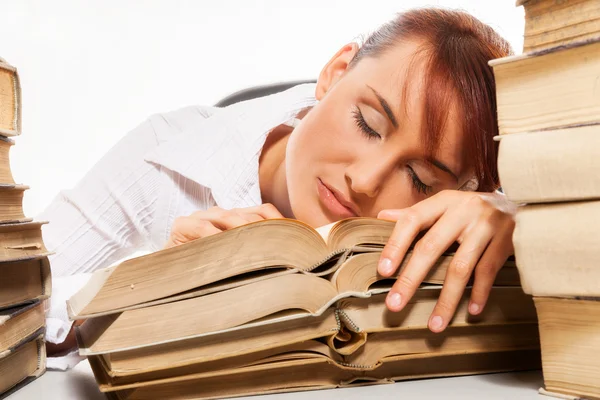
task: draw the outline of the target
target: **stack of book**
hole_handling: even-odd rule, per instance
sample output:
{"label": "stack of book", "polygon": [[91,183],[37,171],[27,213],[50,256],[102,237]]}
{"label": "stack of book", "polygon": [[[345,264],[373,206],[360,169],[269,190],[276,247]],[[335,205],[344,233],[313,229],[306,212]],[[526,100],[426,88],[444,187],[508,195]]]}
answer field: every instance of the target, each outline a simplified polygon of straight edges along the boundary
{"label": "stack of book", "polygon": [[600,0],[557,1],[553,0],[530,0],[517,3],[524,6],[526,14],[525,50],[536,50],[519,56],[492,61],[497,85],[497,103],[500,132],[499,173],[503,190],[512,201],[519,203],[514,241],[516,259],[524,291],[534,296],[539,320],[545,393],[564,394],[587,398],[600,398],[600,96]]}
{"label": "stack of book", "polygon": [[15,144],[9,137],[19,135],[21,126],[21,100],[19,77],[15,68],[0,58],[0,399],[39,376],[45,371],[45,345],[43,340],[45,325],[44,304],[50,295],[51,283],[48,253],[43,244],[41,232],[42,223],[34,222],[23,214],[22,201],[24,192],[28,187],[15,184],[9,162],[9,149]]}
{"label": "stack of book", "polygon": [[81,354],[88,357],[100,389],[113,399],[198,399],[388,383],[406,379],[470,374],[539,368],[539,337],[534,305],[531,297],[523,293],[514,260],[509,260],[499,274],[484,312],[476,317],[467,313],[470,288],[466,290],[451,325],[442,333],[433,334],[426,327],[438,298],[452,254],[442,256],[403,311],[396,313],[386,310],[385,297],[394,281],[377,275],[377,261],[394,225],[391,221],[355,217],[316,230],[298,221],[285,219],[260,221],[134,259],[94,273],[88,284],[67,302],[70,318],[86,320],[76,331]]}

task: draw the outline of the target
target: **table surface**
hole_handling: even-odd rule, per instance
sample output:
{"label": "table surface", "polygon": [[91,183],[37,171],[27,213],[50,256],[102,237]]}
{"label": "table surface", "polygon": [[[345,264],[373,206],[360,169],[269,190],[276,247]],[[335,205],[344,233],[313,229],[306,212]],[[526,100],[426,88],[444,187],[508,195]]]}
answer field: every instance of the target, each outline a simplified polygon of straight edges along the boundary
{"label": "table surface", "polygon": [[[380,385],[349,388],[246,397],[241,399],[254,400],[289,400],[311,398],[311,400],[327,400],[334,399],[355,400],[368,398],[387,399],[450,399],[522,400],[543,400],[548,398],[537,393],[543,382],[541,371],[530,372],[506,373],[447,378],[428,379],[400,382],[388,385]],[[67,372],[49,371],[35,381],[8,397],[7,400],[30,400],[34,399],[53,400],[104,400],[105,398],[98,389],[87,361],[81,363],[75,368]]]}

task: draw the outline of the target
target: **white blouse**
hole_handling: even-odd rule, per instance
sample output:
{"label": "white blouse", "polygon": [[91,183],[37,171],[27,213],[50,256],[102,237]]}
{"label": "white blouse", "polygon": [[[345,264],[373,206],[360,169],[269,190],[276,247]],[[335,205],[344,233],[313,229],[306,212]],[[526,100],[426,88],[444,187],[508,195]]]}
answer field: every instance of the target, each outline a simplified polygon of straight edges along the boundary
{"label": "white blouse", "polygon": [[85,176],[73,189],[62,191],[38,218],[51,222],[43,227],[43,236],[46,246],[55,253],[50,259],[53,277],[53,293],[47,317],[46,339],[54,344],[63,342],[72,325],[67,316],[65,301],[82,287],[92,271],[106,267],[140,250],[157,250],[163,247],[169,237],[174,218],[217,205],[226,209],[248,207],[261,204],[258,170],[258,160],[267,135],[276,126],[294,120],[297,113],[315,103],[315,84],[306,84],[297,86],[281,93],[236,104],[223,108],[193,106],[162,114],[153,115],[119,141]]}

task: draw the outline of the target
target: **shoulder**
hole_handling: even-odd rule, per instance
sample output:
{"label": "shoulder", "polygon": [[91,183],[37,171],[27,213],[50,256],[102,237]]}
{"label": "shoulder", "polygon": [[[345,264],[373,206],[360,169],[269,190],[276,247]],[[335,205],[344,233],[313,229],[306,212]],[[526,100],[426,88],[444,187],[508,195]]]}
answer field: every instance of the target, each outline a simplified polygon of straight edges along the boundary
{"label": "shoulder", "polygon": [[199,125],[211,117],[221,109],[219,107],[192,105],[167,112],[154,114],[149,117],[147,122],[151,125],[156,137],[158,144],[170,139],[175,135]]}

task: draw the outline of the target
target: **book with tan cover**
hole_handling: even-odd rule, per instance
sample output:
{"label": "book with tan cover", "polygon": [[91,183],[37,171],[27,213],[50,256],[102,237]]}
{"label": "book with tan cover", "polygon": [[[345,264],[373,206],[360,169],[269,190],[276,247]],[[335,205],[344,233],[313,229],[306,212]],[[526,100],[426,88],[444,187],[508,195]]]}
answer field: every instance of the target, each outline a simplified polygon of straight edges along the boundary
{"label": "book with tan cover", "polygon": [[303,322],[307,325],[312,325],[312,329],[306,329],[297,322],[257,327],[233,334],[219,334],[191,340],[184,340],[161,346],[91,356],[101,363],[106,374],[102,389],[119,390],[146,382],[192,374],[221,374],[228,370],[284,359],[309,359],[317,353],[341,367],[369,370],[378,368],[386,358],[401,355],[469,351],[535,349],[539,347],[538,331],[534,312],[530,312],[530,318],[523,316],[503,319],[490,317],[469,321],[461,316],[442,333],[435,334],[428,330],[425,323],[410,325],[381,327],[354,331],[341,319],[338,329],[333,325],[328,331],[319,332],[314,328],[316,323],[326,328],[325,319],[312,318]]}
{"label": "book with tan cover", "polygon": [[21,134],[21,91],[19,77],[16,68],[7,63],[4,59],[0,58],[0,135],[5,136],[15,136]]}
{"label": "book with tan cover", "polygon": [[[531,298],[522,292],[513,258],[508,260],[499,275],[483,313],[473,317],[467,310],[471,287],[465,291],[455,316],[444,334],[436,335],[428,331],[427,324],[439,296],[456,244],[436,263],[415,295],[401,312],[393,313],[386,308],[385,297],[396,277],[384,278],[377,273],[377,262],[394,226],[394,222],[367,218],[352,218],[316,230],[298,221],[286,219],[259,221],[175,247],[130,260],[96,273],[85,287],[67,302],[71,318],[87,320],[76,330],[81,355],[89,356],[101,389],[119,397],[132,391],[141,395],[145,386],[183,388],[190,381],[224,382],[245,371],[255,373],[290,366],[292,376],[308,373],[302,384],[275,382],[269,387],[240,388],[226,395],[234,395],[305,388],[337,387],[346,381],[367,383],[392,382],[394,378],[487,372],[493,366],[480,362],[494,353],[528,355],[526,364],[505,363],[499,370],[512,370],[539,364],[534,355],[539,346],[535,312]],[[461,357],[473,352],[472,363],[457,369],[432,367],[418,374],[406,373],[408,359],[422,360],[424,354],[444,357]],[[412,254],[410,249],[398,270],[403,270]],[[223,395],[206,390],[198,398]],[[402,360],[403,368],[394,369],[395,359]]]}
{"label": "book with tan cover", "polygon": [[598,72],[600,68],[600,39],[595,39],[588,42],[577,43],[564,47],[550,49],[540,54],[532,53],[492,60],[488,63],[493,67],[496,84],[498,124],[500,135],[528,132],[600,123],[600,97],[598,93]]}
{"label": "book with tan cover", "polygon": [[0,136],[0,185],[13,185],[15,182],[13,177],[9,159],[10,150],[14,144],[14,141],[6,137]]}
{"label": "book with tan cover", "polygon": [[43,336],[45,331],[42,329],[30,337],[26,338],[17,346],[10,351],[5,353],[0,359],[0,399],[3,399],[21,387],[29,383],[43,374],[46,369],[46,354]]}
{"label": "book with tan cover", "polygon": [[[340,329],[339,320],[363,333],[410,328],[426,328],[428,320],[440,294],[440,288],[436,286],[425,287],[419,290],[408,306],[400,313],[390,313],[385,305],[385,293],[362,298],[342,298],[326,297],[334,292],[327,293],[327,281],[317,278],[296,280],[282,278],[312,278],[302,275],[290,275],[273,278],[219,293],[90,319],[78,328],[80,354],[85,356],[136,349],[179,341],[239,331],[235,336],[237,342],[245,335],[248,328],[261,327],[276,324],[280,326],[297,320],[314,321],[314,317],[326,318],[313,333],[305,333],[311,337],[326,336],[324,332],[328,332],[333,338]],[[498,287],[493,289],[486,312],[476,318],[466,312],[470,290],[466,291],[453,321],[454,325],[464,325],[476,320],[479,324],[494,324],[535,321],[535,312],[529,296],[523,294],[519,287]],[[290,340],[295,340],[296,333],[290,333]],[[278,287],[283,290],[268,291]],[[325,284],[315,285],[319,280]]]}
{"label": "book with tan cover", "polygon": [[23,185],[0,185],[0,224],[11,223],[29,222],[33,219],[25,217],[22,206],[24,193],[30,187]]}
{"label": "book with tan cover", "polygon": [[518,0],[516,6],[523,6],[525,13],[525,24],[523,52],[533,52],[570,44],[576,42],[600,37],[600,3],[596,0]]}
{"label": "book with tan cover", "polygon": [[[272,277],[295,274],[295,277],[281,278],[285,280],[313,280],[325,289],[322,295],[332,300],[334,292],[365,292],[370,284],[378,280],[375,267],[380,254],[364,254],[354,257],[362,253],[377,253],[383,248],[394,227],[394,222],[370,218],[350,218],[317,230],[297,220],[287,219],[266,220],[249,224],[211,236],[129,260],[115,266],[95,272],[86,286],[73,296],[67,303],[69,314],[73,319],[82,319],[210,294],[256,282]],[[439,260],[437,266],[426,280],[432,283],[440,283],[452,256],[451,251]],[[506,284],[519,284],[513,259],[507,262],[507,270],[498,277]],[[369,275],[360,287],[353,286],[354,273],[365,273]],[[315,278],[332,275],[330,281]],[[404,262],[410,257],[410,252]]]}
{"label": "book with tan cover", "polygon": [[47,257],[41,257],[28,260],[12,262],[4,262],[0,263],[0,291],[0,309],[16,306],[23,303],[38,300],[46,300],[51,294],[51,274],[49,261]]}
{"label": "book with tan cover", "polygon": [[597,222],[600,215],[600,201],[586,201],[584,202],[574,202],[526,205],[518,209],[516,217],[516,225],[513,237],[514,248],[523,289],[526,293],[536,296],[553,296],[560,297],[583,296],[600,297],[600,269],[597,264],[600,259],[600,247],[597,242],[600,235],[600,226]]}
{"label": "book with tan cover", "polygon": [[535,303],[538,314],[545,388],[549,392],[573,396],[577,398],[600,399],[600,299],[575,299],[535,297]]}
{"label": "book with tan cover", "polygon": [[[327,357],[316,356],[311,359],[292,360],[262,364],[226,371],[221,374],[193,374],[160,381],[151,382],[129,389],[125,389],[107,393],[109,399],[128,400],[144,400],[158,398],[166,400],[173,399],[209,399],[285,392],[392,383],[401,380],[431,377],[466,375],[476,373],[499,372],[509,370],[523,370],[539,368],[540,363],[538,350],[515,350],[478,352],[474,351],[439,353],[389,357],[378,368],[368,371],[354,369],[350,367],[342,368],[337,364],[329,362]],[[103,370],[93,358],[89,360],[98,382],[103,382]]]}
{"label": "book with tan cover", "polygon": [[505,135],[500,137],[498,161],[498,170],[503,191],[510,200],[517,203],[532,203],[600,199],[600,193],[600,124],[580,127]]}
{"label": "book with tan cover", "polygon": [[28,337],[44,327],[45,319],[44,307],[42,302],[38,301],[33,303],[0,311],[0,358],[6,355],[26,337]]}
{"label": "book with tan cover", "polygon": [[0,246],[0,262],[9,262],[36,259],[44,257],[52,254],[45,247],[42,236],[41,227],[48,222],[27,222],[25,223],[14,223],[0,224],[0,242],[3,246]]}

